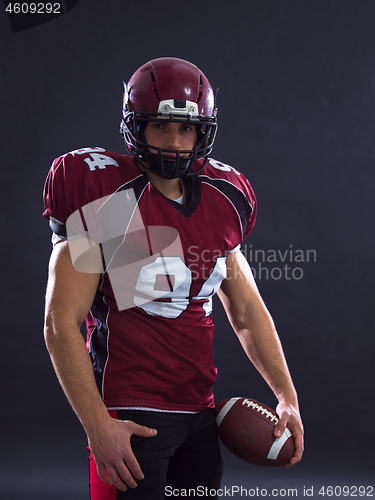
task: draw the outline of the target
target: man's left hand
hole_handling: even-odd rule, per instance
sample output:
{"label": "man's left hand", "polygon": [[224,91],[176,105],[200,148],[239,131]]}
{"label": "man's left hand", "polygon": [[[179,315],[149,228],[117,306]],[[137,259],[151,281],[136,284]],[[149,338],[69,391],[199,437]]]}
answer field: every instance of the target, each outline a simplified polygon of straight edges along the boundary
{"label": "man's left hand", "polygon": [[291,405],[280,401],[276,409],[279,420],[274,430],[275,437],[279,438],[284,432],[286,427],[288,427],[292,433],[295,441],[295,453],[288,464],[283,467],[287,468],[294,465],[301,460],[304,449],[304,442],[303,438],[304,432],[302,421],[298,410]]}

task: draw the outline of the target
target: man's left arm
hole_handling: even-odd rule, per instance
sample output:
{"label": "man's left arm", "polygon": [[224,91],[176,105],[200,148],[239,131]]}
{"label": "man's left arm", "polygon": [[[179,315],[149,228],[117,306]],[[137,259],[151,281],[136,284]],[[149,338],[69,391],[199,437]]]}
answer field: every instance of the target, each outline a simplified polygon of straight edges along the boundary
{"label": "man's left arm", "polygon": [[280,437],[287,426],[291,430],[295,440],[296,451],[294,456],[286,467],[293,465],[301,460],[303,449],[303,427],[299,411],[298,399],[285,358],[279,337],[272,319],[261,297],[256,285],[250,268],[242,252],[238,251],[227,255],[227,277],[222,283],[218,295],[225,309],[232,326],[238,337],[244,350],[249,358],[273,391],[279,403],[276,409],[279,419],[274,432],[276,437]]}

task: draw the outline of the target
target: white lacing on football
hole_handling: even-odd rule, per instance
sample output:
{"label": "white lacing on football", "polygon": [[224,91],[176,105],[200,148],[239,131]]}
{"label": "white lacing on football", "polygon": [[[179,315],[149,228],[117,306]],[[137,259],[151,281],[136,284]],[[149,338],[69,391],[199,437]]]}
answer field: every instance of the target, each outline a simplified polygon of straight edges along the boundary
{"label": "white lacing on football", "polygon": [[256,410],[256,411],[261,413],[267,417],[265,418],[270,418],[270,422],[275,422],[276,425],[278,423],[278,419],[276,415],[275,415],[270,411],[264,408],[260,405],[253,401],[246,399],[245,398],[241,405],[247,405],[248,408],[251,407]]}

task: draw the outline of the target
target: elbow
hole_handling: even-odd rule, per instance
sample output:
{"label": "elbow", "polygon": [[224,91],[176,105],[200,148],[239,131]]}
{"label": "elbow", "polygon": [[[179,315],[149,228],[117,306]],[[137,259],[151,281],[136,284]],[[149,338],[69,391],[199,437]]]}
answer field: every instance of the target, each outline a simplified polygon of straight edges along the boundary
{"label": "elbow", "polygon": [[60,342],[65,330],[64,329],[64,324],[61,324],[61,321],[58,321],[59,316],[52,311],[47,311],[45,316],[44,327],[43,331],[45,344],[48,351],[51,355],[56,349],[57,342]]}
{"label": "elbow", "polygon": [[272,318],[267,309],[261,305],[258,307],[249,307],[236,317],[232,319],[232,324],[235,332],[241,342],[245,341],[249,343],[254,336],[262,338],[267,337],[272,331],[272,335],[275,335],[276,329]]}
{"label": "elbow", "polygon": [[238,337],[241,337],[248,328],[248,324],[246,321],[245,316],[244,318],[240,318],[236,317],[238,318],[232,320],[232,326],[235,332]]}
{"label": "elbow", "polygon": [[231,323],[235,332],[239,336],[245,331],[249,330],[256,319],[258,313],[259,315],[259,310],[255,308],[255,304],[251,302],[243,303],[241,308],[237,303],[235,308],[230,311],[230,317]]}
{"label": "elbow", "polygon": [[55,336],[55,331],[52,319],[48,314],[45,319],[43,332],[44,334],[44,339],[46,347],[50,353],[53,348],[53,346],[56,335]]}

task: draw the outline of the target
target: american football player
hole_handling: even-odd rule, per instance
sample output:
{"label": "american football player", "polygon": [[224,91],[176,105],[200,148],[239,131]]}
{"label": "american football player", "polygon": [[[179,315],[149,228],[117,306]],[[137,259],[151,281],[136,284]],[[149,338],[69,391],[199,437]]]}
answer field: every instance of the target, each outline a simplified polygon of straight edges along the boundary
{"label": "american football player", "polygon": [[[215,429],[213,385],[218,374],[212,359],[214,328],[212,317],[212,296],[217,293],[246,353],[274,392],[279,402],[277,411],[280,418],[274,432],[279,437],[287,425],[295,437],[296,453],[289,465],[293,465],[301,459],[303,448],[303,431],[296,394],[274,324],[259,294],[249,266],[240,249],[241,242],[250,234],[256,218],[256,200],[249,181],[238,170],[210,157],[217,132],[217,112],[214,92],[206,76],[195,65],[181,59],[167,57],[149,61],[136,71],[124,87],[123,116],[120,129],[129,154],[118,154],[99,147],[78,149],[57,158],[49,171],[44,190],[45,216],[54,232],[46,299],[45,330],[46,344],[59,380],[88,437],[91,500],[110,500],[128,498],[153,500],[164,498],[165,487],[219,489],[223,466]],[[87,341],[83,339],[79,329],[85,319],[87,328]]]}

